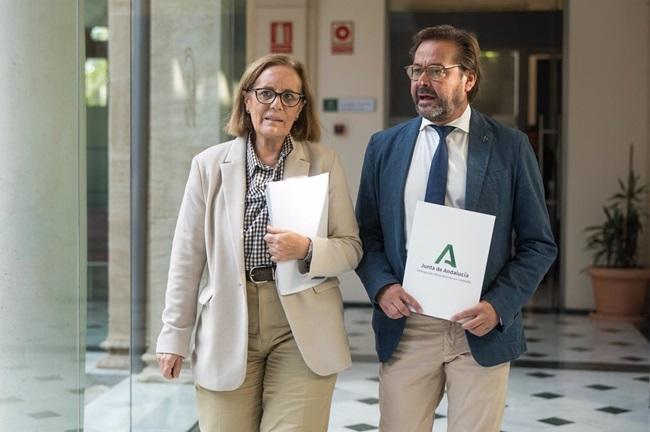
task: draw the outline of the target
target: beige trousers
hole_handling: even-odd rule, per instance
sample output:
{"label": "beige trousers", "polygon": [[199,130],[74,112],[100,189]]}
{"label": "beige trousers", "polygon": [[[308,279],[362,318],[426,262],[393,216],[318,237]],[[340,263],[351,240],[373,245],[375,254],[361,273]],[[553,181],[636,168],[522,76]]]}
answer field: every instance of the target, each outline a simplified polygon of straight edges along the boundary
{"label": "beige trousers", "polygon": [[273,282],[256,285],[248,281],[247,286],[249,329],[247,369],[245,380],[241,387],[233,391],[210,391],[197,385],[197,396],[199,424],[201,432],[314,432],[327,431],[332,396],[337,374],[324,377],[315,374],[306,365],[297,347]]}
{"label": "beige trousers", "polygon": [[391,359],[380,366],[380,432],[432,432],[435,410],[443,396],[446,385],[448,401],[448,432],[499,432],[506,400],[508,375],[510,364],[506,363],[491,367],[482,367],[474,359],[470,352],[465,333],[460,324],[413,313],[406,321],[405,329],[398,346]]}

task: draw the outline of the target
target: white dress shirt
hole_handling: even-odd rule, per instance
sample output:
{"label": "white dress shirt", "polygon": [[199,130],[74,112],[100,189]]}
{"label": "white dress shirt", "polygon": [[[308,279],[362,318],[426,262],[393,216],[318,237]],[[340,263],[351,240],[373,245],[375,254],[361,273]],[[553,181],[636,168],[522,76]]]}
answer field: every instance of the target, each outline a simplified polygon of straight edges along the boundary
{"label": "white dress shirt", "polygon": [[[423,117],[408,173],[404,194],[406,247],[408,251],[410,233],[413,221],[417,201],[424,201],[432,158],[439,144],[439,137],[435,129],[429,126],[432,122]],[[448,150],[448,169],[445,202],[446,206],[465,209],[465,201],[468,147],[469,141],[469,130],[471,111],[469,104],[461,116],[444,125],[456,127],[453,131],[449,133],[446,139]]]}

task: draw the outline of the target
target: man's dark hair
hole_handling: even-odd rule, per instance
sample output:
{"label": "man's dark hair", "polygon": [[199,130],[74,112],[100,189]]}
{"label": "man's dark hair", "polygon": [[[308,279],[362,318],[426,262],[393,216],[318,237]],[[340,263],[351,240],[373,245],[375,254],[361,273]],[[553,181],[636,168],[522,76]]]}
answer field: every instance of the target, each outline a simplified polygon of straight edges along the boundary
{"label": "man's dark hair", "polygon": [[480,68],[480,49],[478,41],[474,33],[459,29],[449,25],[441,25],[430,27],[420,30],[413,38],[413,44],[408,53],[413,60],[416,50],[423,41],[431,40],[450,41],[456,44],[458,49],[455,61],[462,65],[462,69],[474,72],[476,77],[476,81],[473,87],[468,93],[468,99],[470,103],[475,98],[478,93],[481,75]]}

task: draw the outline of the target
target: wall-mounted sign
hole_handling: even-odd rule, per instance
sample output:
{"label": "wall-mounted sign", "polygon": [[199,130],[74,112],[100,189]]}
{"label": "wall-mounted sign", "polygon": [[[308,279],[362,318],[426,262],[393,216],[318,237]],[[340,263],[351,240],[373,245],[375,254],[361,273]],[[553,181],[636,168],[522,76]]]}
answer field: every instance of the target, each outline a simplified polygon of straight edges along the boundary
{"label": "wall-mounted sign", "polygon": [[338,110],[338,99],[334,98],[327,98],[323,99],[323,111],[326,112],[337,112]]}
{"label": "wall-mounted sign", "polygon": [[351,21],[334,21],[331,25],[331,32],[332,54],[352,54],[354,50],[354,23]]}
{"label": "wall-mounted sign", "polygon": [[293,53],[292,32],[292,22],[271,22],[270,28],[271,36],[271,42],[270,53]]}
{"label": "wall-mounted sign", "polygon": [[376,102],[374,98],[325,98],[323,101],[323,112],[374,112],[376,109]]}
{"label": "wall-mounted sign", "polygon": [[376,103],[374,98],[339,98],[338,110],[341,112],[374,112]]}

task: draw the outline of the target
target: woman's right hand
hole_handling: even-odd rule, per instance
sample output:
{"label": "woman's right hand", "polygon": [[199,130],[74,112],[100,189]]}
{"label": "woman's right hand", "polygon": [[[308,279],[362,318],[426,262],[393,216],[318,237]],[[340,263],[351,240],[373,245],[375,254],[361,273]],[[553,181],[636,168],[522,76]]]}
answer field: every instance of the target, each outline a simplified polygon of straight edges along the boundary
{"label": "woman's right hand", "polygon": [[173,379],[179,377],[182,366],[183,357],[179,355],[166,353],[157,353],[157,361],[159,365],[161,372],[164,377],[168,379]]}
{"label": "woman's right hand", "polygon": [[264,237],[272,262],[278,262],[292,260],[302,259],[307,255],[310,243],[310,239],[304,236],[294,232],[267,225],[267,233]]}

